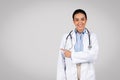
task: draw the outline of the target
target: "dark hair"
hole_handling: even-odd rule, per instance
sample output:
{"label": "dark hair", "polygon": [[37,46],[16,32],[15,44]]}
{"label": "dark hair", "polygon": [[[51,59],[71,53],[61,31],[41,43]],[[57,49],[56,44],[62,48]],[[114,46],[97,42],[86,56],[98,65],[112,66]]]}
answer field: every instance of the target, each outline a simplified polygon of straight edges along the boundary
{"label": "dark hair", "polygon": [[85,11],[81,9],[76,9],[73,14],[72,17],[74,21],[74,18],[75,14],[81,13],[84,14],[86,19],[87,19],[87,16]]}

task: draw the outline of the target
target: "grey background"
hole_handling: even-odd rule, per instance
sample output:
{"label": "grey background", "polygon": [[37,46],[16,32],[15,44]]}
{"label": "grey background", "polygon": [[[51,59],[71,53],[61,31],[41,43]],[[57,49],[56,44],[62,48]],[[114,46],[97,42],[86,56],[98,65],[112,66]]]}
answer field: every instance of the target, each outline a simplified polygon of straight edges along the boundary
{"label": "grey background", "polygon": [[96,72],[96,76],[97,80],[119,80],[120,78],[120,64],[119,60],[120,52],[120,46],[119,48],[120,42],[119,33],[120,25],[119,27],[120,15],[119,17],[120,12],[119,5],[120,1],[118,0],[61,0],[57,1],[53,0],[45,0],[41,1],[33,0],[0,0],[0,80],[56,80],[56,72],[58,52],[61,39],[64,33],[69,32],[72,28],[73,30],[74,26],[72,22],[72,17],[71,17],[74,10],[80,8],[84,9],[87,13],[88,17],[87,25],[86,25],[89,29],[97,34],[98,39],[100,48],[98,58],[95,65]]}

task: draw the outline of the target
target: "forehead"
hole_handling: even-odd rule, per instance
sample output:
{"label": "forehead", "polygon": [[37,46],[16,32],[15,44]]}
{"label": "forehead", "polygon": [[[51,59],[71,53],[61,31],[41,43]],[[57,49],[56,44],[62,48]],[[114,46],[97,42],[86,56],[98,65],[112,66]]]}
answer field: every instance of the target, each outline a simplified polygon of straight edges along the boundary
{"label": "forehead", "polygon": [[84,18],[86,16],[82,13],[78,13],[74,15],[74,18]]}

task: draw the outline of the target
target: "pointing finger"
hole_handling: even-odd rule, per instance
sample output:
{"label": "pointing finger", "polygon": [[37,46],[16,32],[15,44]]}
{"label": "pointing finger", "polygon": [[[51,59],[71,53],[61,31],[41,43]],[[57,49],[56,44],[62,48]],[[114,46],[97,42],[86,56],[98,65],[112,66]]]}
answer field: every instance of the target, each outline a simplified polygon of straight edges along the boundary
{"label": "pointing finger", "polygon": [[62,48],[59,50],[65,51],[66,51],[66,50]]}

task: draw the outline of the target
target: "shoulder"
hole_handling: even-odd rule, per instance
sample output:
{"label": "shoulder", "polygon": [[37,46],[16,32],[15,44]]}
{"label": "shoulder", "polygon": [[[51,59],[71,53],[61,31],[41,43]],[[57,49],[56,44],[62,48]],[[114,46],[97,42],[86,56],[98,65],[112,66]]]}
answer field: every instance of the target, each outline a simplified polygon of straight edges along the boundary
{"label": "shoulder", "polygon": [[66,37],[73,33],[73,30],[72,30],[68,32],[63,35],[63,39],[68,38]]}
{"label": "shoulder", "polygon": [[64,43],[68,34],[66,33],[62,35],[62,40],[61,38],[62,43]]}
{"label": "shoulder", "polygon": [[65,33],[62,37],[62,39],[65,39],[67,37],[68,33]]}
{"label": "shoulder", "polygon": [[90,32],[90,35],[94,37],[95,36],[96,38],[96,34],[94,32]]}
{"label": "shoulder", "polygon": [[97,38],[97,37],[96,33],[92,32],[90,32],[90,36],[92,40],[96,40]]}

